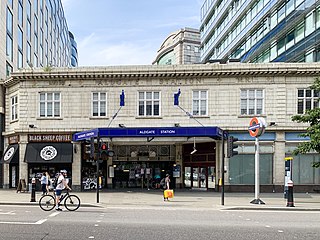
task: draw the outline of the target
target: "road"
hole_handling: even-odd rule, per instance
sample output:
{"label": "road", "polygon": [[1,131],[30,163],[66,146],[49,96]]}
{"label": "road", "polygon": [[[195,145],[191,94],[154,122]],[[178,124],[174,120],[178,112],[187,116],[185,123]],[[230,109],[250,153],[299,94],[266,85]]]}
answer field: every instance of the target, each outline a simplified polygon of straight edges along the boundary
{"label": "road", "polygon": [[173,239],[177,240],[196,239],[250,240],[257,239],[261,240],[295,239],[311,240],[320,238],[320,213],[315,211],[261,211],[249,210],[245,211],[179,208],[167,206],[160,207],[147,206],[138,208],[132,207],[86,208],[82,207],[77,212],[59,211],[45,212],[36,206],[0,206],[0,239],[51,240],[74,239],[78,240],[87,239],[119,240],[136,239],[142,240],[159,239]]}

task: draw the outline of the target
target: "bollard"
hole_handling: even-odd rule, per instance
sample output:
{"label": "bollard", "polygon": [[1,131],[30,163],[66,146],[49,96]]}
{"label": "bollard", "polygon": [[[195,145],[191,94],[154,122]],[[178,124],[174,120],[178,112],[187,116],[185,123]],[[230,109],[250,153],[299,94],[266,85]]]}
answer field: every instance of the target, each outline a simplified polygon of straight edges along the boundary
{"label": "bollard", "polygon": [[287,202],[287,207],[294,207],[293,191],[293,182],[294,181],[290,180],[288,182],[288,187]]}
{"label": "bollard", "polygon": [[31,198],[30,202],[36,202],[36,198],[35,194],[36,196],[35,192],[37,191],[35,191],[36,189],[36,179],[34,178],[32,178],[31,191]]}

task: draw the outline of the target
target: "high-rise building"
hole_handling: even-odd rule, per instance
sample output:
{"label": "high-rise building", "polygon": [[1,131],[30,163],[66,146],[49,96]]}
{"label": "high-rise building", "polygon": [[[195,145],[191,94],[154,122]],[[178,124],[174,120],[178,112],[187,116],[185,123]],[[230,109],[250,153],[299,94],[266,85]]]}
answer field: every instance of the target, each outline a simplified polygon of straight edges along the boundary
{"label": "high-rise building", "polygon": [[201,62],[205,63],[209,61],[220,59],[226,60],[231,59],[238,59],[242,62],[316,62],[320,61],[320,50],[319,46],[320,32],[320,1],[312,0],[250,0],[205,0],[201,10],[201,25],[200,29],[201,37]]}
{"label": "high-rise building", "polygon": [[[70,36],[62,5],[61,0],[0,0],[0,39],[1,43],[0,52],[0,84],[2,85],[3,80],[10,75],[11,72],[22,68],[55,67],[62,67],[77,66],[77,55],[76,44],[74,38]],[[1,87],[0,92],[0,132],[4,132],[4,111],[3,92]],[[0,155],[2,155],[4,145],[2,136],[0,136]]]}
{"label": "high-rise building", "polygon": [[189,28],[185,28],[181,29],[170,34],[161,45],[159,51],[158,49],[156,58],[153,63],[155,65],[164,65],[187,64],[192,64],[200,62],[200,34],[198,29]]}

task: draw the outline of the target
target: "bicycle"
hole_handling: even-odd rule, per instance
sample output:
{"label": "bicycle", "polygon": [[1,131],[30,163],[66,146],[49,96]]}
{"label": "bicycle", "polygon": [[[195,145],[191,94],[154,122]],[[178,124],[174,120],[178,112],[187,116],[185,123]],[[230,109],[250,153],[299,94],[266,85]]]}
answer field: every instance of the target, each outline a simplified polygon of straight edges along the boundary
{"label": "bicycle", "polygon": [[[70,195],[68,190],[67,189],[66,193],[61,195],[59,202],[59,204],[63,202],[61,201],[64,201],[64,205],[67,210],[72,211],[76,211],[80,206],[80,199],[78,196],[71,194]],[[40,198],[39,203],[40,208],[45,211],[51,211],[55,206],[55,202],[56,196],[54,192],[54,195],[45,195]]]}

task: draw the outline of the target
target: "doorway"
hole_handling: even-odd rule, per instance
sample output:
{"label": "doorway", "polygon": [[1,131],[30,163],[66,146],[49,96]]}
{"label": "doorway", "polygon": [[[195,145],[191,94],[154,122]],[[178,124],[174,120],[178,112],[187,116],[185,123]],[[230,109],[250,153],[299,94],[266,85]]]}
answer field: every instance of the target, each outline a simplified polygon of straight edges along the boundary
{"label": "doorway", "polygon": [[184,169],[184,186],[187,188],[201,189],[203,190],[210,189],[214,189],[216,184],[215,181],[216,181],[215,176],[215,168],[214,166],[196,165],[194,166],[186,166]]}

